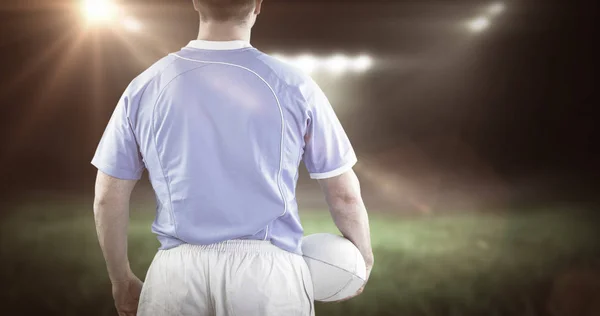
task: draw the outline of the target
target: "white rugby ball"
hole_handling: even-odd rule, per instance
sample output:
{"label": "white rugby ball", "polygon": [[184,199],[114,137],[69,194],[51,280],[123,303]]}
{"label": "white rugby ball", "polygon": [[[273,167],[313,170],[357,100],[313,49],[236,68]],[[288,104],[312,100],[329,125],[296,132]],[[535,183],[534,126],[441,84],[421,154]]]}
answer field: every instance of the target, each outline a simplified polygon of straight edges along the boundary
{"label": "white rugby ball", "polygon": [[354,295],[365,284],[366,274],[366,264],[360,252],[356,246],[346,238],[338,235],[326,233],[320,233],[304,237],[302,241],[302,248],[303,256],[310,270],[314,291],[314,299],[317,301],[329,302],[345,299]]}

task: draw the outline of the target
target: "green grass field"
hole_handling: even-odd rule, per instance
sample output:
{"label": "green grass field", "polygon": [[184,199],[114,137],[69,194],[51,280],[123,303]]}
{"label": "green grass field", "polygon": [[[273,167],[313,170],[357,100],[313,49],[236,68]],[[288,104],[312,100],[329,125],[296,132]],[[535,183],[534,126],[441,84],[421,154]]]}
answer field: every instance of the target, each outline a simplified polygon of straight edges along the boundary
{"label": "green grass field", "polygon": [[[483,215],[470,214],[432,217],[397,217],[372,213],[371,220],[376,263],[368,288],[362,296],[344,303],[317,305],[317,315],[541,315],[564,315],[575,316],[592,302],[600,300],[598,283],[591,282],[597,275],[600,259],[600,234],[594,225],[598,222],[586,212],[541,212]],[[96,238],[90,201],[54,199],[43,202],[33,202],[16,207],[2,221],[0,233],[0,255],[2,262],[0,272],[0,302],[4,311],[16,311],[6,315],[115,315],[110,294],[110,288],[102,256]],[[159,244],[149,230],[154,214],[146,211],[153,206],[134,204],[130,231],[130,258],[133,269],[142,280]],[[302,218],[307,234],[319,232],[338,232],[326,212],[304,212]],[[600,309],[595,309],[584,316],[600,315]]]}

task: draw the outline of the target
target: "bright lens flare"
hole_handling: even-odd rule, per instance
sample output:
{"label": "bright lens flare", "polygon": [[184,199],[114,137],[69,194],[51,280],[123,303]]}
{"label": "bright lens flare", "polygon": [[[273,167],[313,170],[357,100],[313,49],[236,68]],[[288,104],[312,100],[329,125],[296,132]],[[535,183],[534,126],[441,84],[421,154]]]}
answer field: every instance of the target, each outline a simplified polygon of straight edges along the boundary
{"label": "bright lens flare", "polygon": [[360,72],[364,72],[368,70],[372,67],[373,61],[371,57],[364,55],[357,57],[356,59],[353,63],[353,69],[356,71]]}
{"label": "bright lens flare", "polygon": [[294,57],[290,57],[275,53],[270,56],[300,69],[309,74],[318,73],[323,74],[338,75],[349,72],[356,73],[364,73],[372,69],[375,62],[371,56],[364,54],[355,57],[338,54],[328,57],[321,57],[310,54],[305,54]]}
{"label": "bright lens flare", "polygon": [[489,11],[492,15],[497,15],[501,13],[505,10],[505,6],[503,3],[499,2],[490,6]]}
{"label": "bright lens flare", "polygon": [[327,62],[327,67],[330,72],[334,74],[340,74],[346,71],[347,70],[350,63],[350,60],[345,56],[341,55],[337,55],[333,57],[328,61]]}
{"label": "bright lens flare", "polygon": [[295,65],[303,70],[308,73],[312,73],[317,69],[318,65],[318,61],[314,56],[308,55],[302,55],[297,58],[294,63]]}
{"label": "bright lens flare", "polygon": [[126,17],[122,22],[123,27],[128,31],[133,32],[138,32],[142,30],[142,26],[141,22],[134,18],[130,17]]}
{"label": "bright lens flare", "polygon": [[89,22],[94,23],[104,23],[113,20],[116,16],[117,11],[116,6],[111,0],[82,0],[82,9],[83,13]]}
{"label": "bright lens flare", "polygon": [[480,32],[484,30],[489,26],[490,22],[487,18],[481,17],[469,22],[469,24],[468,25],[471,31],[476,32]]}

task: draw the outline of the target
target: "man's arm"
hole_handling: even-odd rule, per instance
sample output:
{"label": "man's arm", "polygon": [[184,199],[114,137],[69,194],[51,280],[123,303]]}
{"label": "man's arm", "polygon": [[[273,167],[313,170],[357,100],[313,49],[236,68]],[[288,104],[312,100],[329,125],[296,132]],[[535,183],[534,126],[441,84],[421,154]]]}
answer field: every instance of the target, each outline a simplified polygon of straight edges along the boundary
{"label": "man's arm", "polygon": [[374,256],[372,250],[368,214],[362,199],[359,180],[353,170],[351,170],[339,176],[327,179],[318,180],[328,203],[330,212],[336,225],[345,238],[355,244],[361,253],[367,265],[367,280],[374,262]]}
{"label": "man's arm", "polygon": [[131,193],[138,180],[123,180],[112,177],[98,170],[95,189],[94,210],[95,220],[98,238],[105,258],[110,279],[113,284],[129,280],[133,274],[130,268],[127,252],[127,232],[129,221],[129,206]]}

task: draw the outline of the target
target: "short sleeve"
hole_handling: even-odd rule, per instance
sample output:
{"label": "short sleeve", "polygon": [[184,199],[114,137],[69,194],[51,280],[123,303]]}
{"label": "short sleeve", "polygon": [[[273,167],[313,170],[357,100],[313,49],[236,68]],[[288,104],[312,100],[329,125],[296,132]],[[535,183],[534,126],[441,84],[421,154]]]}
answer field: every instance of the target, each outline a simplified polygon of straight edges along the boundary
{"label": "short sleeve", "polygon": [[102,172],[113,177],[125,180],[140,180],[144,169],[144,165],[129,117],[127,112],[129,99],[125,94],[119,102],[112,115],[98,146],[91,163]]}
{"label": "short sleeve", "polygon": [[329,101],[323,92],[316,83],[312,82],[307,99],[309,108],[308,115],[309,116],[307,130],[305,137],[304,163],[312,179],[325,179],[338,176],[352,169],[357,162],[357,158],[349,139],[340,122]]}

